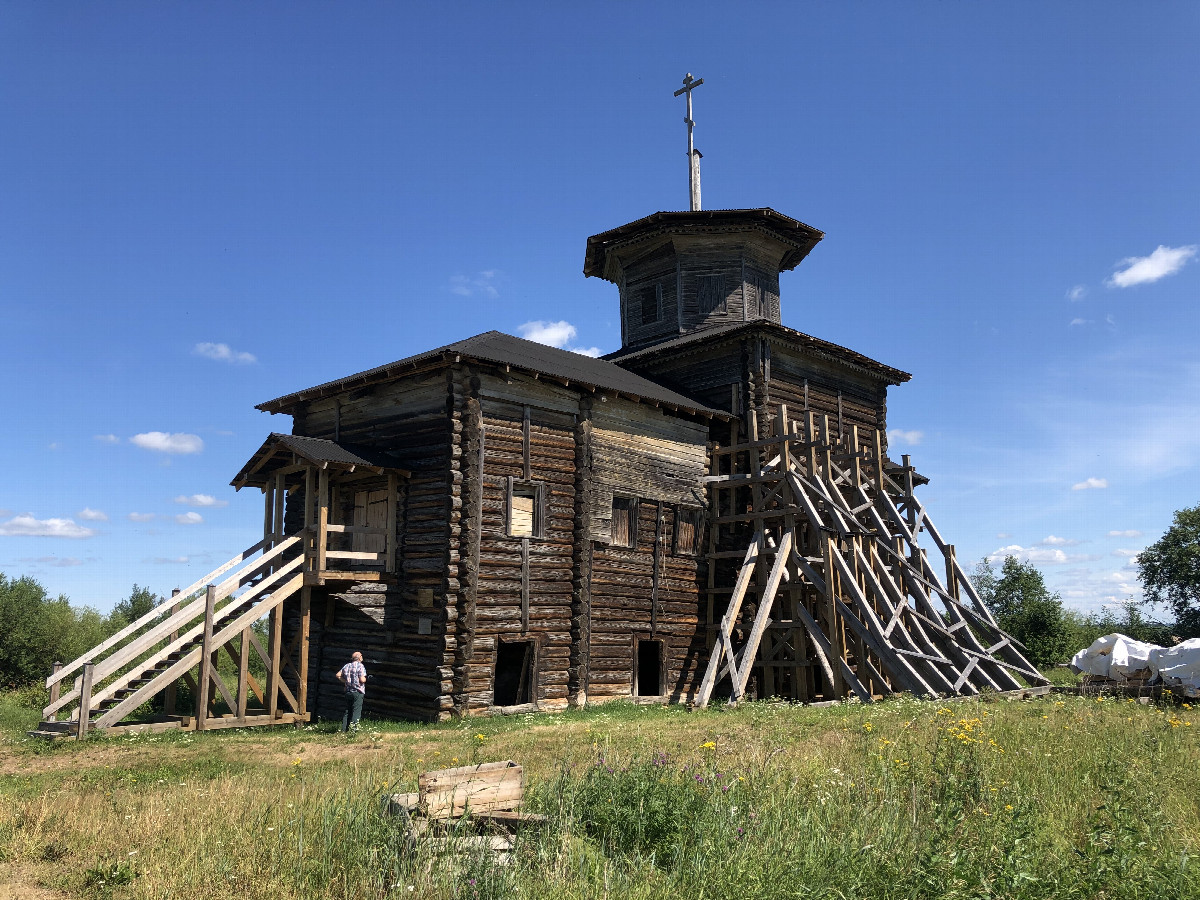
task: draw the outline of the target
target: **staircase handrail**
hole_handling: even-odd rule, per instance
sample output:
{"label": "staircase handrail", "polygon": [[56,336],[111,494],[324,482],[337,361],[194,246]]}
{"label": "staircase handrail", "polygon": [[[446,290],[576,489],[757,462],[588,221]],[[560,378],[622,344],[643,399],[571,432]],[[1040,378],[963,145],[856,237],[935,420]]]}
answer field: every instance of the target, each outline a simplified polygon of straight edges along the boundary
{"label": "staircase handrail", "polygon": [[[188,631],[180,636],[143,663],[141,667],[134,668],[121,677],[102,688],[93,692],[90,703],[94,707],[124,687],[145,667],[151,666],[164,658],[188,645],[203,633],[205,623],[201,621]],[[223,617],[251,603],[262,600],[264,596],[277,590],[280,582],[302,565],[303,557],[297,557],[260,582],[254,585],[254,589],[245,592],[219,611]]]}
{"label": "staircase handrail", "polygon": [[[48,689],[60,682],[97,656],[121,642],[142,627],[170,611],[171,605],[164,602],[88,651],[47,678],[45,684]],[[248,557],[258,552],[276,539],[273,535],[259,541],[219,567],[179,592],[177,596],[186,597],[202,589],[216,577],[227,571]]]}
{"label": "staircase handrail", "polygon": [[[196,646],[166,670],[101,716],[92,724],[95,729],[103,729],[114,724],[170,682],[180,677],[200,661],[204,648]],[[304,584],[304,574],[300,573],[284,584],[275,588],[267,597],[261,598],[248,610],[214,636],[213,645],[218,646],[266,612],[272,610]],[[257,596],[259,591],[246,594]]]}
{"label": "staircase handrail", "polygon": [[[203,614],[207,596],[201,595],[185,607],[172,614],[130,643],[111,654],[95,666],[92,678],[94,684],[111,675],[121,666],[158,641],[166,637],[181,625]],[[217,588],[217,600],[223,599],[248,582],[254,573],[300,541],[299,537],[293,536],[279,542],[267,553],[252,560]],[[43,715],[48,716],[69,705],[81,695],[81,688],[77,686],[44,708]],[[215,572],[219,574],[228,568],[228,564]]]}

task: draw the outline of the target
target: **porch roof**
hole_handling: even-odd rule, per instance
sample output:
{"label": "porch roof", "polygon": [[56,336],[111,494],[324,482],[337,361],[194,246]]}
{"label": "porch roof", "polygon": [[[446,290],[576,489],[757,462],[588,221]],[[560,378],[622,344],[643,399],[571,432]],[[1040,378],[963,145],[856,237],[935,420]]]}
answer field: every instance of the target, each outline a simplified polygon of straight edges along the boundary
{"label": "porch roof", "polygon": [[323,469],[332,467],[342,471],[353,471],[359,468],[408,477],[411,472],[396,465],[393,454],[375,448],[326,439],[277,433],[272,433],[246,463],[230,484],[238,489],[248,486],[265,487],[268,478],[280,469],[300,463]]}

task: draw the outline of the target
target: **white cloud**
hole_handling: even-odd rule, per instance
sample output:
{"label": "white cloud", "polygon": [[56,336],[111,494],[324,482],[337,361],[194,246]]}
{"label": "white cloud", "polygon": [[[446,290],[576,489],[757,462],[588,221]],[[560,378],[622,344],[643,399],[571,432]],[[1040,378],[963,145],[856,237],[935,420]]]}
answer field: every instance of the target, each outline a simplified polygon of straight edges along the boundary
{"label": "white cloud", "polygon": [[194,494],[189,496],[182,495],[175,498],[174,503],[189,505],[202,508],[206,507],[213,508],[228,506],[228,501],[224,500],[220,500],[210,495],[202,494]]}
{"label": "white cloud", "polygon": [[1113,538],[1133,538],[1142,536],[1143,533],[1139,530],[1133,529],[1127,530],[1110,530],[1107,534],[1108,537]]}
{"label": "white cloud", "polygon": [[171,558],[165,557],[153,557],[146,561],[153,563],[153,564],[166,565],[187,564],[189,561],[189,557],[185,556]]}
{"label": "white cloud", "polygon": [[1088,291],[1086,285],[1075,285],[1068,290],[1065,297],[1072,302],[1078,302],[1082,300],[1086,297]]}
{"label": "white cloud", "polygon": [[201,515],[193,511],[190,511],[185,513],[175,516],[175,521],[178,523],[188,525],[201,523],[204,521]]}
{"label": "white cloud", "polygon": [[1013,536],[1009,533],[1006,532],[996,533],[996,538],[1002,540],[1011,538]]}
{"label": "white cloud", "polygon": [[1142,551],[1119,548],[1111,551],[1111,555],[1118,557],[1128,557],[1130,560],[1130,565],[1134,565],[1134,558]]}
{"label": "white cloud", "polygon": [[921,443],[924,435],[922,431],[915,430],[889,429],[887,433],[889,441],[910,446],[916,446]]}
{"label": "white cloud", "polygon": [[78,514],[80,519],[91,521],[108,521],[109,517],[102,511],[86,507]]}
{"label": "white cloud", "polygon": [[600,356],[603,351],[597,347],[584,347],[570,346],[577,336],[577,328],[566,320],[554,321],[535,320],[517,326],[521,336],[528,340],[594,358]]}
{"label": "white cloud", "polygon": [[548,321],[537,320],[524,323],[517,328],[521,336],[528,340],[559,348],[565,348],[577,335],[577,328],[565,320],[552,322]]}
{"label": "white cloud", "polygon": [[120,443],[120,438],[113,434],[99,434],[94,436],[94,440],[104,443],[108,443],[113,444]]}
{"label": "white cloud", "polygon": [[1082,326],[1088,324],[1090,320],[1085,319],[1076,317],[1069,322],[1070,327]]}
{"label": "white cloud", "polygon": [[1112,275],[1106,283],[1111,287],[1123,288],[1157,281],[1178,271],[1197,254],[1198,245],[1190,245],[1173,248],[1160,245],[1149,256],[1124,258],[1117,266],[1122,267]]}
{"label": "white cloud", "polygon": [[1103,489],[1108,487],[1107,479],[1090,477],[1084,481],[1073,484],[1071,488],[1073,491],[1092,489]]}
{"label": "white cloud", "polygon": [[1069,561],[1067,556],[1061,549],[1041,548],[1027,548],[1014,544],[999,548],[986,556],[990,562],[1002,562],[1007,556],[1012,556],[1023,562],[1047,564],[1063,564]]}
{"label": "white cloud", "polygon": [[483,270],[474,277],[459,275],[450,278],[450,291],[460,296],[473,296],[477,294],[495,299],[500,295],[493,283],[498,275],[497,270]]}
{"label": "white cloud", "polygon": [[1050,535],[1037,543],[1038,546],[1075,546],[1079,544],[1078,540],[1064,538],[1053,535]]}
{"label": "white cloud", "polygon": [[152,521],[156,518],[155,514],[149,513],[129,512],[128,517],[131,521],[141,523]]}
{"label": "white cloud", "polygon": [[257,362],[257,358],[252,353],[234,350],[226,343],[216,343],[202,342],[195,345],[192,351],[194,355],[201,356],[213,360],[238,365],[251,364]]}
{"label": "white cloud", "polygon": [[187,433],[169,433],[155,431],[136,435],[130,438],[130,442],[144,449],[171,454],[193,454],[201,452],[204,446],[203,441],[199,436]]}
{"label": "white cloud", "polygon": [[83,565],[84,561],[77,558],[65,557],[45,556],[47,557],[28,558],[24,558],[19,561],[26,563],[39,564],[54,567],[71,567]]}
{"label": "white cloud", "polygon": [[39,520],[28,514],[16,516],[8,521],[0,524],[0,536],[21,536],[54,537],[78,539],[91,537],[95,534],[94,530],[77,524],[71,518],[53,518]]}

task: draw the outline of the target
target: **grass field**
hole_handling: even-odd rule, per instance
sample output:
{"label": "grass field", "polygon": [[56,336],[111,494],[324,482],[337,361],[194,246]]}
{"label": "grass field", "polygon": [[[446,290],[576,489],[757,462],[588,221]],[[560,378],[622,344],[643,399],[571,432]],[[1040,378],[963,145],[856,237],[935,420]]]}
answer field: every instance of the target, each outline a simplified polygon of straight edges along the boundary
{"label": "grass field", "polygon": [[[519,897],[866,898],[1200,898],[1200,710],[1054,695],[1033,701],[891,702],[816,709],[769,702],[707,711],[614,705],[552,716],[525,716],[432,726],[369,722],[352,738],[324,727],[100,739],[49,745],[23,737],[37,713],[0,698],[0,897],[231,898]],[[420,770],[511,758],[527,767],[534,808],[550,816],[550,828],[521,837],[509,866],[469,855],[435,855],[424,845],[410,851],[378,800],[387,792],[413,790]]]}

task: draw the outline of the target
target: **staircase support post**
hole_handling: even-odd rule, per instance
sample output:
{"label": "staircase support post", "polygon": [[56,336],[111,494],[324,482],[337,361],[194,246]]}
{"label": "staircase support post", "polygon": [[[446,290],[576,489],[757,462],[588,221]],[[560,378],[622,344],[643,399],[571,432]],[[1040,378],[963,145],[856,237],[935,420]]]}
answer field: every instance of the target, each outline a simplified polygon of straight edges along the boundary
{"label": "staircase support post", "polygon": [[[56,680],[50,689],[49,705],[52,706],[59,700],[61,689],[61,683]],[[55,661],[52,668],[52,674],[56,675],[62,669],[63,665],[60,661]],[[56,721],[56,713],[51,713],[48,717],[48,721]]]}
{"label": "staircase support post", "polygon": [[216,595],[216,587],[210,584],[206,588],[205,616],[201,655],[199,666],[198,695],[196,699],[196,730],[205,730],[211,693],[213,657],[212,651],[213,629]]}
{"label": "staircase support post", "polygon": [[81,740],[86,736],[90,722],[91,707],[91,699],[94,671],[94,663],[88,662],[83,665],[81,679],[81,690],[78,721],[77,726],[77,739]]}
{"label": "staircase support post", "polygon": [[306,586],[301,589],[300,610],[299,659],[298,669],[297,702],[299,708],[295,711],[304,718],[296,720],[298,725],[307,720],[307,707],[311,613],[311,588]]}
{"label": "staircase support post", "polygon": [[[164,690],[164,715],[169,718],[175,715],[176,709],[178,681],[174,681]],[[177,629],[169,635],[167,639],[168,646],[178,639],[179,634]],[[179,610],[180,604],[177,600],[172,605],[170,613],[173,617]],[[177,588],[172,591],[172,599],[176,600],[181,590]]]}
{"label": "staircase support post", "polygon": [[269,651],[270,657],[267,684],[267,691],[266,704],[268,714],[272,720],[277,717],[278,711],[281,659],[282,625],[283,604],[279,604],[270,612],[269,629]]}

